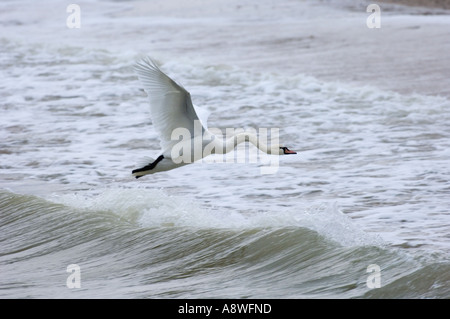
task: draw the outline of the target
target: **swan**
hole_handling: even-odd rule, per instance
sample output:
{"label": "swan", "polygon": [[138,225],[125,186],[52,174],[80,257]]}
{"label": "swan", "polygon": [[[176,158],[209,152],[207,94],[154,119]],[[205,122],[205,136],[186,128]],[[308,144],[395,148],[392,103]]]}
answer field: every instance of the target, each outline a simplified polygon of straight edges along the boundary
{"label": "swan", "polygon": [[[230,152],[240,143],[249,142],[265,153],[277,155],[298,154],[285,146],[275,145],[269,147],[257,138],[255,134],[244,133],[240,132],[225,140],[213,134],[200,119],[192,103],[191,96],[189,92],[163,72],[159,68],[153,59],[147,57],[135,63],[134,69],[149,98],[151,115],[153,124],[160,137],[160,145],[162,150],[156,159],[147,157],[141,168],[132,170],[132,175],[137,178],[158,172],[170,170],[193,162],[211,154],[224,154]],[[177,131],[190,137],[181,142],[172,138]],[[175,147],[181,150],[187,150],[184,155],[174,151]],[[207,148],[210,152],[205,152]]]}

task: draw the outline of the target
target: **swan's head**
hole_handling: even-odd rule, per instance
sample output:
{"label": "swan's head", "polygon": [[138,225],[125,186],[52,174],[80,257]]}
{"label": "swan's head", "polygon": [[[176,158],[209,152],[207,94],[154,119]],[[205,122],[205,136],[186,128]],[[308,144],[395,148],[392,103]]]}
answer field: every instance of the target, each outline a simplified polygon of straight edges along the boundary
{"label": "swan's head", "polygon": [[296,154],[298,154],[294,151],[293,151],[286,147],[282,146],[280,146],[279,149],[279,155]]}

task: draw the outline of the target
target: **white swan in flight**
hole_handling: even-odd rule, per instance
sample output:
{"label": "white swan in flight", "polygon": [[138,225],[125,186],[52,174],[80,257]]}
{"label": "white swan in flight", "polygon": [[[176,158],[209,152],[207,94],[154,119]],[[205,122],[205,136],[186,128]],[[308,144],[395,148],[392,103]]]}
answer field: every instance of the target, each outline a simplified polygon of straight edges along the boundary
{"label": "white swan in flight", "polygon": [[[274,144],[270,148],[259,140],[256,135],[249,133],[239,133],[225,140],[212,134],[201,122],[192,103],[190,93],[164,73],[159,68],[151,58],[144,58],[135,64],[135,70],[150,100],[150,108],[153,125],[159,134],[162,151],[156,159],[147,158],[144,166],[132,171],[132,175],[138,178],[148,174],[170,170],[203,158],[207,154],[224,154],[230,152],[240,143],[249,142],[265,153],[278,155],[291,154],[297,154],[286,147]],[[172,135],[177,129],[179,133],[185,133],[192,138],[180,144],[179,140],[173,140]],[[177,152],[173,157],[173,149],[176,145],[178,149],[191,151],[184,154]],[[200,146],[200,151],[195,149],[195,145]],[[209,153],[205,152],[208,147]]]}

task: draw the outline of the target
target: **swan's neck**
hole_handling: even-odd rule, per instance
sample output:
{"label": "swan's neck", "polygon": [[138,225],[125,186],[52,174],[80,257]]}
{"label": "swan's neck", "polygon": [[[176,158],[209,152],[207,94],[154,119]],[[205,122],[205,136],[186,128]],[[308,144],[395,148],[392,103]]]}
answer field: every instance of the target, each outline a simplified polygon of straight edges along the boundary
{"label": "swan's neck", "polygon": [[258,139],[257,135],[249,132],[245,132],[243,133],[239,133],[231,137],[226,140],[223,146],[223,153],[227,153],[232,151],[236,146],[242,143],[249,142],[262,151],[268,154],[274,154],[279,155],[279,145],[273,145],[269,148],[262,140]]}

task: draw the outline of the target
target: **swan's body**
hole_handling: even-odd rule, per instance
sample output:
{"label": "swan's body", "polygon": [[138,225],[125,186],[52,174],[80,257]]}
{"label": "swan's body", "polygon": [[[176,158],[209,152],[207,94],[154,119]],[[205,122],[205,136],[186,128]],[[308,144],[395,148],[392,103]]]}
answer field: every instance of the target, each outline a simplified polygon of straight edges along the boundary
{"label": "swan's body", "polygon": [[[257,136],[248,132],[237,134],[225,140],[211,133],[200,119],[192,103],[190,93],[161,71],[152,59],[147,58],[140,61],[135,65],[135,69],[149,97],[152,122],[159,134],[162,151],[155,160],[148,158],[146,164],[141,168],[131,171],[136,178],[153,173],[170,170],[196,161],[210,154],[225,154],[233,150],[239,143],[249,142],[265,153],[279,155],[296,153],[285,147],[274,145],[270,147],[258,140]],[[191,137],[179,142],[176,132]],[[186,151],[185,153],[175,152],[175,148]]]}

